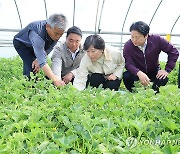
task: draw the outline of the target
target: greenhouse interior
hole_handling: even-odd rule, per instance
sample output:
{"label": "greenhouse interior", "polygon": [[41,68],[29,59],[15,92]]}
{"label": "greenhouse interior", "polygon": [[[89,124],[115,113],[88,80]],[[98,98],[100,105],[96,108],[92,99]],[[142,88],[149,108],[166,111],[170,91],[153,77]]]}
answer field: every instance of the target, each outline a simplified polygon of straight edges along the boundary
{"label": "greenhouse interior", "polygon": [[[180,50],[180,0],[0,0],[0,154],[109,154],[180,154],[180,56],[177,56]],[[72,84],[67,84],[63,81],[64,85],[57,87],[52,79],[41,69],[37,70],[41,73],[32,73],[30,78],[23,76],[25,65],[15,49],[13,43],[14,36],[31,22],[49,19],[51,14],[61,13],[67,17],[68,23],[67,27],[63,35],[59,38],[58,42],[66,40],[67,29],[73,26],[79,27],[82,31],[82,39],[81,44],[83,45],[88,36],[96,34],[100,35],[104,40],[106,45],[112,46],[116,49],[123,55],[124,47],[127,41],[131,39],[130,27],[134,22],[141,21],[145,22],[150,28],[149,35],[153,34],[158,35],[164,39],[178,51],[175,58],[169,58],[165,52],[161,52],[159,56],[158,62],[163,68],[170,67],[174,69],[169,72],[164,69],[166,75],[161,78],[166,79],[167,84],[159,87],[156,85],[159,91],[154,91],[153,86],[153,80],[149,79],[148,86],[139,81],[135,82],[132,87],[132,92],[128,90],[122,77],[114,76],[109,79],[109,75],[105,80],[118,80],[120,85],[118,90],[112,90],[104,88],[104,84],[94,88],[88,86],[83,90],[78,90],[73,86],[76,79],[72,74]],[[51,63],[51,58],[53,51],[48,55],[49,61],[46,63]],[[166,66],[169,61],[172,61],[171,65]]]}
{"label": "greenhouse interior", "polygon": [[[147,23],[150,27],[150,33],[158,34],[169,40],[176,47],[180,50],[180,34],[179,30],[180,24],[180,20],[179,1],[177,0],[136,0],[128,0],[124,1],[120,0],[90,0],[92,1],[84,0],[66,0],[64,3],[64,0],[37,0],[39,1],[31,0],[32,1],[24,0],[5,0],[7,1],[0,0],[0,17],[1,21],[0,26],[0,49],[1,47],[0,57],[8,57],[17,54],[12,47],[12,39],[17,32],[24,27],[29,23],[33,21],[40,20],[44,20],[48,18],[51,14],[56,13],[62,13],[67,16],[68,20],[68,27],[75,26],[73,25],[80,27],[83,32],[83,41],[89,34],[98,34],[102,35],[106,42],[111,45],[115,46],[122,50],[125,42],[130,39],[130,35],[129,28],[132,23],[138,21],[143,21]],[[162,55],[160,59],[166,62],[166,55]],[[64,34],[61,39],[65,38]]]}

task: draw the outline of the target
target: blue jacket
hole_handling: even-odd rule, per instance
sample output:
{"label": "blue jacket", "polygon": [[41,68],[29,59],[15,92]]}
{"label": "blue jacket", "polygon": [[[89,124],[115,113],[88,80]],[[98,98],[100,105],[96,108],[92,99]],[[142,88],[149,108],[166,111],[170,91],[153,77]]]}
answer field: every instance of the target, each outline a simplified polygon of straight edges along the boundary
{"label": "blue jacket", "polygon": [[179,54],[178,50],[171,44],[163,38],[157,35],[149,35],[147,41],[147,45],[145,50],[145,54],[136,46],[134,46],[131,40],[129,40],[125,43],[123,51],[123,53],[125,60],[125,67],[128,71],[134,75],[137,75],[137,71],[141,71],[147,74],[159,69],[160,69],[159,60],[159,55],[161,51],[162,51],[168,54],[168,60],[166,64],[165,69],[168,73],[169,72],[175,67],[175,64],[178,58]]}
{"label": "blue jacket", "polygon": [[47,33],[46,28],[46,20],[41,20],[43,21],[36,21],[29,24],[26,27],[19,31],[19,33],[14,36],[14,40],[15,39],[21,42],[26,46],[29,47],[33,47],[35,55],[37,59],[40,66],[40,67],[44,66],[47,62],[46,61],[46,56],[50,53],[57,42],[58,41],[53,41]]}

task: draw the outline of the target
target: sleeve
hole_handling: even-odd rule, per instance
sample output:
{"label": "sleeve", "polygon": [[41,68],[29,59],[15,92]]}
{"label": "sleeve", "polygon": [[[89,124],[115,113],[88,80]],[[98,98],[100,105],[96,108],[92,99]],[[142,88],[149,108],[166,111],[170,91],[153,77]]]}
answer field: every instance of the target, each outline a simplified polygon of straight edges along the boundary
{"label": "sleeve", "polygon": [[177,60],[179,56],[179,51],[170,43],[163,38],[160,37],[161,45],[162,46],[161,50],[166,53],[167,53],[168,57],[167,63],[166,64],[165,69],[167,72],[171,72],[174,68]]}
{"label": "sleeve", "polygon": [[128,71],[134,75],[136,76],[138,71],[139,71],[141,70],[136,67],[135,66],[135,65],[131,56],[130,52],[134,52],[129,50],[131,49],[128,49],[127,44],[125,44],[123,51],[123,55],[125,59],[125,67],[127,70]]}
{"label": "sleeve", "polygon": [[46,59],[46,55],[47,56],[45,51],[44,49],[45,43],[43,39],[36,33],[34,31],[30,31],[29,34],[29,38],[32,44],[34,51],[36,57],[39,64],[41,68],[47,63]]}
{"label": "sleeve", "polygon": [[79,68],[77,68],[74,74],[75,78],[74,79],[73,86],[79,90],[80,90],[80,91],[85,89],[86,87],[87,78],[88,74],[87,62],[87,58],[88,57],[84,56],[81,61],[80,64]]}
{"label": "sleeve", "polygon": [[57,75],[60,80],[61,80],[61,76],[62,66],[62,58],[60,53],[61,51],[59,46],[61,45],[59,44],[57,44],[54,48],[53,53],[51,59],[52,63],[51,68],[54,74]]}
{"label": "sleeve", "polygon": [[77,73],[77,68],[71,71],[71,72],[75,77]]}
{"label": "sleeve", "polygon": [[118,51],[117,60],[117,68],[116,68],[114,73],[112,73],[120,79],[122,79],[123,71],[125,65],[125,61],[123,56],[122,56],[121,52]]}

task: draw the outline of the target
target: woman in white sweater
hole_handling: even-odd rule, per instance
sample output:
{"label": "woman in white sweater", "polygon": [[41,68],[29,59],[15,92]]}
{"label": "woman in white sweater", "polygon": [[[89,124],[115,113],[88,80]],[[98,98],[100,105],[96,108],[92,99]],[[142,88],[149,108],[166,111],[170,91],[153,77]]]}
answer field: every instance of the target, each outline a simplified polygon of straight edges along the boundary
{"label": "woman in white sweater", "polygon": [[86,52],[86,53],[82,59],[79,67],[76,72],[74,81],[73,85],[79,90],[83,90],[84,89],[89,85],[97,88],[101,83],[103,88],[108,88],[112,90],[118,90],[121,82],[123,71],[124,66],[125,64],[124,59],[121,53],[121,52],[114,48],[110,47],[105,47],[105,42],[101,36],[97,35],[91,35],[86,38],[86,39],[83,47]]}

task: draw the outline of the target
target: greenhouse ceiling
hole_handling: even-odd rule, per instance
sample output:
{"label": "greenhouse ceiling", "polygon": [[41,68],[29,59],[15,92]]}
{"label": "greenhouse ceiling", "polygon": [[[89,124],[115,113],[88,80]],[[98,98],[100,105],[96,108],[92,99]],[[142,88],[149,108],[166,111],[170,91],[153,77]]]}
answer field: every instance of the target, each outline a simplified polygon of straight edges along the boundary
{"label": "greenhouse ceiling", "polygon": [[104,32],[129,32],[129,27],[132,23],[132,22],[141,20],[149,24],[151,28],[151,33],[165,33],[180,34],[179,26],[180,28],[180,9],[179,0],[0,0],[0,29],[20,29],[27,25],[29,22],[37,20],[46,19],[50,15],[54,13],[61,13],[65,14],[68,18],[69,22],[69,26],[76,25],[80,27],[83,31]]}
{"label": "greenhouse ceiling", "polygon": [[129,35],[129,28],[132,23],[140,20],[145,22],[150,25],[150,33],[156,33],[166,37],[167,34],[171,34],[171,41],[180,49],[180,9],[179,0],[0,0],[0,20],[1,18],[0,27],[0,44],[2,47],[2,39],[5,45],[12,41],[12,35],[10,40],[6,39],[7,32],[16,32],[18,31],[32,21],[41,20],[48,18],[51,14],[56,13],[62,13],[67,16],[69,23],[68,27],[75,25],[81,28],[84,34],[100,33],[98,34],[108,34],[111,38],[110,42],[115,40],[116,44],[121,43],[121,47],[123,44],[129,37],[124,35]]}

